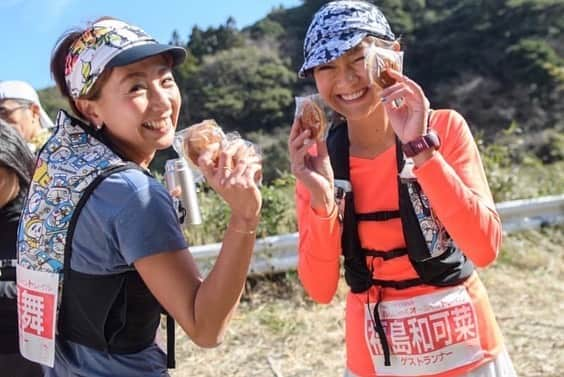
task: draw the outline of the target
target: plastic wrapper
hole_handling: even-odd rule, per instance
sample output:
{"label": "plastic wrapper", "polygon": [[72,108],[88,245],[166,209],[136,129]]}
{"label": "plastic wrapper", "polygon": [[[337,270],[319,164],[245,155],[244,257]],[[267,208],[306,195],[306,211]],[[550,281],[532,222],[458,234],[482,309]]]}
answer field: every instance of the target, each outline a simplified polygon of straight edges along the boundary
{"label": "plastic wrapper", "polygon": [[[194,124],[176,133],[176,151],[188,160],[194,167],[198,167],[198,159],[203,152],[214,143],[221,145],[225,139],[225,135],[223,131],[213,119],[208,119],[196,124]],[[217,153],[213,158],[217,160],[220,149],[216,149]]]}
{"label": "plastic wrapper", "polygon": [[[177,132],[175,136],[174,147],[179,156],[186,159],[190,164],[196,175],[201,175],[198,164],[198,159],[207,149],[211,148],[214,154],[212,158],[217,167],[221,150],[229,148],[234,144],[241,143],[231,161],[227,161],[226,167],[233,169],[239,160],[262,162],[262,152],[256,144],[242,138],[239,133],[235,132],[225,133],[214,119],[208,119]],[[262,174],[259,170],[254,180],[259,184],[262,179]]]}
{"label": "plastic wrapper", "polygon": [[395,80],[385,72],[390,68],[399,72],[403,72],[403,51],[396,51],[388,47],[378,46],[376,43],[372,42],[365,48],[365,66],[368,72],[368,76],[371,83],[379,85],[382,88],[386,88],[394,84]]}
{"label": "plastic wrapper", "polygon": [[296,108],[295,119],[301,118],[301,124],[304,130],[309,128],[312,139],[320,141],[325,140],[326,137],[331,124],[332,115],[330,115],[332,112],[318,94],[295,97]]}

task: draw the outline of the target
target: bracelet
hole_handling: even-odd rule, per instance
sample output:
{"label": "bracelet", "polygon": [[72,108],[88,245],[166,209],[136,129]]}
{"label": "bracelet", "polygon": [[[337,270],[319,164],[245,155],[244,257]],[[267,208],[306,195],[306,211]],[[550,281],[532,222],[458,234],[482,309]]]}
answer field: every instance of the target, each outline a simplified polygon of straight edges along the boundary
{"label": "bracelet", "polygon": [[237,233],[249,235],[253,235],[256,234],[256,230],[242,230],[233,228],[229,228],[232,230]]}

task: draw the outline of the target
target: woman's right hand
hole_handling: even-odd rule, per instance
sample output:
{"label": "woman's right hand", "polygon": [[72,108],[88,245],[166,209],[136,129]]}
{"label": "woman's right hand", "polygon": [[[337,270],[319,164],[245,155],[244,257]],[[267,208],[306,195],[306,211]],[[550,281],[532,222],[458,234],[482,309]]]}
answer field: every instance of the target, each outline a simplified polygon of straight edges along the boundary
{"label": "woman's right hand", "polygon": [[[334,199],[334,176],[329,157],[325,140],[316,141],[311,138],[310,129],[304,129],[301,124],[301,119],[298,117],[294,122],[291,128],[288,144],[292,172],[295,176],[309,191],[311,196],[310,203],[315,212],[321,216],[325,216],[331,213],[335,204]],[[316,151],[310,151],[314,143],[316,147]]]}
{"label": "woman's right hand", "polygon": [[[217,143],[210,145],[198,160],[198,164],[207,182],[225,201],[231,209],[232,217],[247,224],[251,227],[258,225],[260,211],[262,203],[262,199],[259,187],[259,183],[262,176],[262,158],[252,144],[241,139],[222,145]],[[218,160],[213,158],[219,154]]]}

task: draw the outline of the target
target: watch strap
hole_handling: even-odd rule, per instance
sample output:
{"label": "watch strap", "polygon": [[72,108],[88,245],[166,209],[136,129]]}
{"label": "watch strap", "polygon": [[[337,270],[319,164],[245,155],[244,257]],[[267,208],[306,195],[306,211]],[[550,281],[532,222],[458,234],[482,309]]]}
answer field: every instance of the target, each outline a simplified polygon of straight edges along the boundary
{"label": "watch strap", "polygon": [[406,157],[412,157],[426,150],[431,149],[437,149],[440,145],[440,141],[438,135],[433,131],[429,131],[428,133],[417,138],[402,145],[402,150]]}

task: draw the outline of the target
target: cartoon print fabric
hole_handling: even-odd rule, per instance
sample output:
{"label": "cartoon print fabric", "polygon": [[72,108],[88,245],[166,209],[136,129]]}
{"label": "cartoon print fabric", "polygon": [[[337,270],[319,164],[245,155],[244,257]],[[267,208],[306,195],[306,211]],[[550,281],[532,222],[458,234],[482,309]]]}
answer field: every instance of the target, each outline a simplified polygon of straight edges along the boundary
{"label": "cartoon print fabric", "polygon": [[84,201],[88,198],[89,190],[97,182],[97,178],[106,176],[104,173],[126,165],[124,161],[93,135],[89,134],[84,126],[61,111],[57,118],[57,130],[40,151],[18,228],[17,243],[18,258],[17,271],[18,313],[20,353],[27,359],[52,367],[54,363],[55,347],[55,333],[57,318],[64,278],[65,254],[70,253],[73,223],[77,217]]}
{"label": "cartoon print fabric", "polygon": [[77,98],[87,93],[99,77],[108,63],[121,52],[132,47],[147,44],[157,44],[155,40],[139,28],[118,20],[106,19],[96,23],[71,45],[65,64],[65,72],[66,82],[72,97]]}
{"label": "cartoon print fabric", "polygon": [[18,265],[31,270],[62,273],[68,231],[71,220],[84,191],[102,171],[112,166],[124,164],[118,156],[102,143],[78,125],[73,123],[71,118],[62,111],[57,116],[57,130],[40,152],[20,222],[18,234]]}

